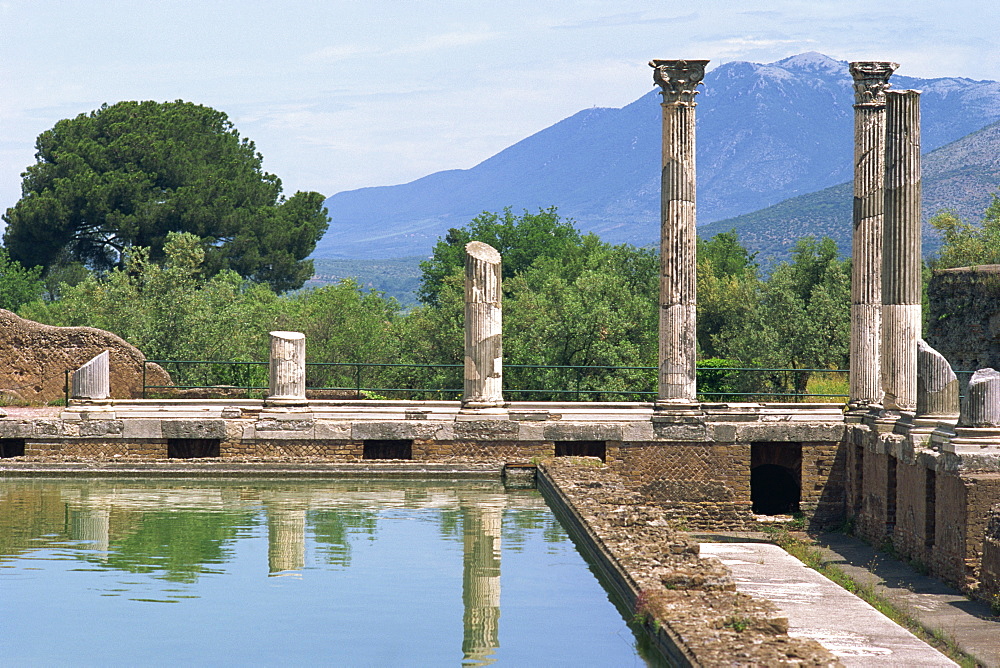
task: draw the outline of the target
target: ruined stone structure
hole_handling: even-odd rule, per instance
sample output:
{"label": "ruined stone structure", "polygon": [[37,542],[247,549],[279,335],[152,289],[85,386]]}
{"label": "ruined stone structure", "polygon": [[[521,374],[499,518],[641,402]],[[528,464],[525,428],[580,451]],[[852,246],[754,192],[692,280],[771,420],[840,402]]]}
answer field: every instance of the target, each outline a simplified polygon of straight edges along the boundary
{"label": "ruined stone structure", "polygon": [[882,289],[882,366],[883,404],[888,411],[913,412],[916,407],[916,350],[921,328],[921,205],[920,136],[919,91],[887,91],[886,96],[886,138]]}
{"label": "ruined stone structure", "polygon": [[[760,516],[800,512],[813,527],[850,519],[858,533],[876,544],[890,541],[898,553],[973,594],[997,590],[998,544],[994,506],[1000,499],[1000,374],[982,370],[971,384],[959,418],[955,366],[963,328],[991,346],[1000,315],[992,314],[975,329],[943,317],[940,332],[920,342],[920,225],[919,94],[914,91],[884,91],[892,63],[856,63],[859,173],[856,184],[856,265],[869,267],[853,295],[851,410],[846,415],[834,404],[697,403],[695,379],[694,95],[707,61],[653,61],[655,82],[663,88],[663,139],[659,389],[656,403],[536,403],[503,401],[499,253],[483,243],[466,247],[466,382],[462,402],[307,401],[304,386],[304,341],[295,333],[275,333],[270,397],[265,401],[228,399],[154,408],[143,402],[114,401],[97,413],[92,406],[72,404],[59,415],[0,418],[0,455],[32,466],[32,458],[61,456],[115,458],[124,464],[141,459],[212,458],[229,467],[260,459],[318,458],[336,468],[365,460],[411,460],[429,471],[442,463],[460,461],[492,468],[569,455],[599,456],[635,496],[686,528],[745,529],[759,526]],[[962,303],[963,323],[977,313],[975,295],[997,272],[942,272],[941,292]],[[481,571],[467,573],[468,599],[488,619],[494,598],[490,545],[482,545]],[[30,339],[15,339],[3,328],[0,350],[30,348]],[[274,570],[293,568],[301,560],[296,547],[271,565]],[[493,633],[488,622],[474,644],[490,647]],[[100,351],[89,348],[67,368],[76,369]],[[112,389],[121,363],[110,345]],[[964,358],[978,370],[986,356],[978,351]],[[885,96],[885,134],[880,130],[881,94]],[[297,531],[298,520],[289,513],[286,524]],[[870,153],[884,145],[884,160]]]}
{"label": "ruined stone structure", "polygon": [[851,359],[855,361],[850,370],[850,406],[855,409],[881,404],[882,395],[881,374],[882,247],[884,199],[885,129],[885,92],[889,86],[888,79],[899,66],[895,63],[866,61],[850,63],[850,71],[854,81],[855,98],[854,137],[854,192],[851,296]]}
{"label": "ruined stone structure", "polygon": [[502,393],[502,318],[501,257],[497,250],[482,242],[474,241],[465,245],[465,339],[463,407],[468,410],[501,409],[504,403]]}
{"label": "ruined stone structure", "polygon": [[110,396],[110,376],[109,355],[108,351],[104,351],[89,361],[72,374],[70,398],[74,399],[87,400],[107,400]]}
{"label": "ruined stone structure", "polygon": [[298,332],[275,331],[270,333],[270,356],[269,365],[270,373],[269,392],[267,403],[271,405],[306,405],[305,335]]}
{"label": "ruined stone structure", "polygon": [[[109,351],[110,379],[110,396],[119,399],[140,397],[142,392],[144,356],[138,349],[111,333],[91,327],[54,327],[26,320],[9,311],[0,310],[0,395],[10,402],[47,402],[62,398],[65,394],[66,374],[77,370],[89,360],[105,351]],[[172,385],[169,375],[158,366],[148,363],[145,370],[147,384],[165,386]]]}
{"label": "ruined stone structure", "polygon": [[707,60],[654,60],[649,63],[654,69],[654,82],[661,87],[663,124],[662,140],[660,266],[659,368],[658,404],[665,407],[696,403],[696,241],[695,114],[697,87],[704,77]]}

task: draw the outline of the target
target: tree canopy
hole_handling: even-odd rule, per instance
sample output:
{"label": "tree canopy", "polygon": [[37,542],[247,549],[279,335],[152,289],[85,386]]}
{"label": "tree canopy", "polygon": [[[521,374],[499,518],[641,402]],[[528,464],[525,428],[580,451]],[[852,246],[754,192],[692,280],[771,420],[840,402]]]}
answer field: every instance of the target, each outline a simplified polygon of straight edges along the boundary
{"label": "tree canopy", "polygon": [[990,264],[1000,264],[1000,196],[994,194],[991,203],[984,212],[981,223],[977,225],[963,221],[950,211],[941,211],[928,222],[942,233],[944,242],[937,257],[933,262],[933,267],[937,269],[966,266]]}
{"label": "tree canopy", "polygon": [[199,237],[205,253],[204,270],[209,276],[230,268],[249,280],[267,283],[278,292],[299,287],[312,273],[312,262],[305,260],[329,225],[321,194],[301,191],[286,199],[279,178],[262,170],[262,157],[251,140],[242,137],[223,112],[180,100],[166,103],[125,101],[59,122],[36,139],[36,161],[23,175],[21,200],[2,217],[9,224],[3,239],[11,258],[28,267],[46,267],[76,261],[98,271],[124,267],[129,247],[148,247],[152,261],[164,260],[164,243],[169,232],[186,232]]}
{"label": "tree canopy", "polygon": [[581,243],[581,236],[572,221],[560,219],[555,207],[541,209],[535,215],[526,211],[517,217],[508,206],[500,213],[483,212],[464,227],[449,229],[445,237],[438,240],[429,260],[421,263],[422,276],[417,299],[425,304],[436,304],[445,278],[464,266],[464,246],[473,240],[487,243],[499,251],[503,259],[503,278],[509,278],[530,266],[535,259],[542,256],[558,257]]}

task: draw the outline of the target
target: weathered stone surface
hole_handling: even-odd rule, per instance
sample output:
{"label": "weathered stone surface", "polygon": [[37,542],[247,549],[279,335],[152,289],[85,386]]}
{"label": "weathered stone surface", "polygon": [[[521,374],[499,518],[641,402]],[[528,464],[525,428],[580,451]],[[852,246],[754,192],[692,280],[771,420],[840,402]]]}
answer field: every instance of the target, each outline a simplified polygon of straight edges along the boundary
{"label": "weathered stone surface", "polygon": [[351,438],[358,440],[405,440],[421,438],[434,438],[437,428],[433,423],[421,421],[372,422],[355,422],[352,426]]}
{"label": "weathered stone surface", "polygon": [[163,438],[163,434],[161,428],[161,420],[157,419],[137,419],[133,418],[123,421],[123,426],[122,437],[126,439],[156,439]]}
{"label": "weathered stone surface", "polygon": [[[944,356],[956,371],[974,371],[981,368],[1000,368],[1000,269],[1000,265],[980,265],[972,267],[954,268],[935,271],[928,286],[929,311],[927,341]],[[968,380],[968,376],[959,377],[960,384]]]}
{"label": "weathered stone surface", "polygon": [[270,382],[268,403],[295,404],[306,404],[305,383],[306,370],[305,361],[305,335],[299,332],[273,331],[270,335]]}
{"label": "weathered stone surface", "polygon": [[[11,312],[0,309],[0,395],[29,402],[48,402],[64,396],[65,374],[78,368],[101,352],[110,351],[110,396],[114,398],[136,398],[142,395],[144,356],[140,351],[112,333],[90,327],[54,327],[23,319]],[[146,366],[146,381],[148,385],[172,386],[169,375],[159,366],[151,364]]]}
{"label": "weathered stone surface", "polygon": [[1000,372],[993,369],[980,369],[974,373],[969,383],[958,426],[966,427],[987,428],[1000,427]]}
{"label": "weathered stone surface", "polygon": [[920,338],[918,345],[917,373],[918,377],[916,417],[932,417],[951,418],[959,415],[959,386],[957,377],[945,358]]}
{"label": "weathered stone surface", "polygon": [[93,400],[104,400],[110,398],[110,384],[109,351],[103,351],[83,365],[72,374],[70,398],[74,399]]}
{"label": "weathered stone surface", "polygon": [[465,314],[464,337],[465,342],[463,408],[472,409],[503,407],[502,384],[502,314],[501,259],[499,252],[484,242],[474,241],[465,245]]}
{"label": "weathered stone surface", "polygon": [[592,458],[557,458],[544,462],[544,474],[553,481],[619,570],[623,572],[638,592],[633,603],[637,617],[644,620],[651,633],[665,633],[695,665],[799,665],[830,666],[839,665],[833,656],[815,641],[787,637],[788,620],[778,614],[772,603],[738,593],[729,572],[718,560],[699,558],[699,544],[675,529],[663,509],[646,503],[642,495],[630,490],[625,481]]}
{"label": "weathered stone surface", "polygon": [[854,198],[852,258],[852,283],[850,375],[850,405],[855,409],[880,404],[882,396],[880,369],[881,329],[881,298],[884,192],[885,91],[889,88],[888,79],[898,66],[894,63],[863,61],[850,63],[850,72],[854,81],[855,97],[854,136]]}
{"label": "weathered stone surface", "polygon": [[81,437],[114,436],[122,436],[124,427],[122,420],[84,420],[79,423],[79,434]]}
{"label": "weathered stone surface", "polygon": [[654,68],[654,83],[661,86],[662,102],[661,233],[660,237],[659,360],[658,404],[693,403],[697,400],[696,389],[696,243],[695,96],[704,76],[707,60],[652,60],[649,65]]}
{"label": "weathered stone surface", "polygon": [[485,420],[457,421],[452,425],[454,437],[460,440],[489,440],[494,439],[499,440],[516,439],[521,427],[517,422],[506,420]]}
{"label": "weathered stone surface", "polygon": [[622,425],[606,424],[578,423],[558,423],[556,424],[546,424],[543,428],[543,440],[562,441],[622,441]]}
{"label": "weathered stone surface", "polygon": [[916,411],[917,377],[917,343],[921,330],[921,180],[920,153],[920,93],[916,91],[886,91],[886,144],[884,196],[882,300],[882,363],[883,405],[889,411],[912,412]]}
{"label": "weathered stone surface", "polygon": [[195,419],[191,420],[163,420],[161,424],[162,438],[193,439],[224,439],[226,434],[226,425],[224,420],[218,419]]}

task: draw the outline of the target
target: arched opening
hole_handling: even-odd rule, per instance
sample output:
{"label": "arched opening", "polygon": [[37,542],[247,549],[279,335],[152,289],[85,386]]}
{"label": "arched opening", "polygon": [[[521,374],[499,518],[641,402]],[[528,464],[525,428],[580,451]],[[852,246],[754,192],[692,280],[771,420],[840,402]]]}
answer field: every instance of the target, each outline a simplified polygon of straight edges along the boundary
{"label": "arched opening", "polygon": [[752,511],[756,514],[767,515],[775,515],[790,514],[798,511],[801,495],[801,443],[753,443],[751,447],[751,464],[750,479]]}

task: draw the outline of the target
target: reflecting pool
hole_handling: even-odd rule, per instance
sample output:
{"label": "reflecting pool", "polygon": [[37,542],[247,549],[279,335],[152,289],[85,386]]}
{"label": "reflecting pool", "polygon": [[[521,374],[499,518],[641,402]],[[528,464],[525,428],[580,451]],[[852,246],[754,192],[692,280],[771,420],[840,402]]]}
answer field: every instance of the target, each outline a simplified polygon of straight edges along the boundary
{"label": "reflecting pool", "polygon": [[637,639],[539,494],[533,490],[508,490],[493,481],[336,481],[41,479],[0,480],[0,665],[347,665],[354,666],[533,665],[647,666]]}

